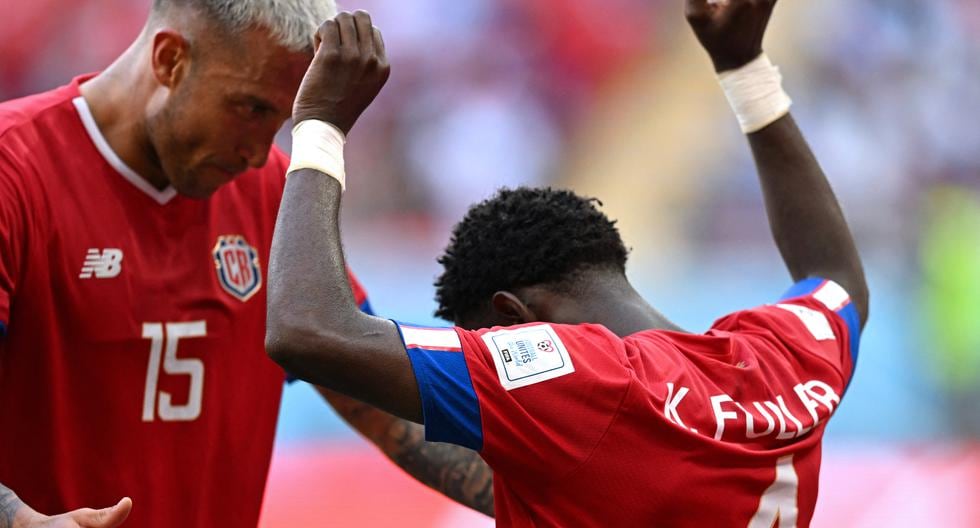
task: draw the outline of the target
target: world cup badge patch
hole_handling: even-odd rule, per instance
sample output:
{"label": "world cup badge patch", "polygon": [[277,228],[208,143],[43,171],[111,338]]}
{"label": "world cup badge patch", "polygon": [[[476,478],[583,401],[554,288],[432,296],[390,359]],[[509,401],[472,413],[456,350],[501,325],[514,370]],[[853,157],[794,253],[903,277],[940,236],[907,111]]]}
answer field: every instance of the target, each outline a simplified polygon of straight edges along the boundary
{"label": "world cup badge patch", "polygon": [[262,282],[261,272],[257,251],[240,235],[227,235],[219,237],[213,251],[213,258],[215,263],[218,282],[226,292],[243,302],[247,301],[261,288]]}

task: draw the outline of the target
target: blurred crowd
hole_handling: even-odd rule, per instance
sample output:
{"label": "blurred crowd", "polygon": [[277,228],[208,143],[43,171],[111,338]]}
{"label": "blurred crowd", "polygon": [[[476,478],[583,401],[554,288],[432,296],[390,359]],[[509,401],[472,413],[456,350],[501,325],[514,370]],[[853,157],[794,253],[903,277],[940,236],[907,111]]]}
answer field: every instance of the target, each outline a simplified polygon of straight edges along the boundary
{"label": "blurred crowd", "polygon": [[[773,266],[756,267],[757,247],[767,259],[776,260],[761,214],[759,193],[746,147],[710,76],[710,66],[682,24],[682,1],[616,0],[345,0],[341,7],[369,9],[385,35],[394,73],[388,87],[352,133],[349,145],[350,187],[345,210],[350,253],[384,286],[384,243],[400,247],[404,273],[427,292],[434,269],[432,259],[467,206],[504,185],[565,185],[604,198],[610,215],[617,217],[640,265],[630,269],[641,285],[683,279],[690,285],[673,292],[684,301],[681,311],[720,313],[693,277],[757,273],[755,284],[766,284]],[[938,403],[919,412],[953,409],[930,434],[980,434],[980,413],[970,405],[980,382],[980,278],[980,131],[980,4],[974,0],[823,0],[780,5],[770,53],[786,75],[797,118],[838,191],[860,242],[877,299],[886,299],[884,309],[873,315],[864,368],[863,394],[894,394],[913,386],[936,396]],[[151,0],[36,0],[6,4],[0,25],[0,100],[52,88],[77,74],[105,67],[139,32]],[[922,431],[885,424],[865,428],[874,401],[850,406],[855,432],[914,437]],[[428,316],[425,306],[390,296],[388,306],[417,306],[410,317]],[[739,290],[736,301],[758,302],[767,298]],[[695,263],[685,271],[671,270],[671,262]]]}

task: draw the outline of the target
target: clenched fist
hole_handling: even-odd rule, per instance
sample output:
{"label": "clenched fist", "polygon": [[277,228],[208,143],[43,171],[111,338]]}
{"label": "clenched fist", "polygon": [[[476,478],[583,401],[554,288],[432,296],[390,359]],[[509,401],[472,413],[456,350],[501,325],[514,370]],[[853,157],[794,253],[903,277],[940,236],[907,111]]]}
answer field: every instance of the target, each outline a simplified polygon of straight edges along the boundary
{"label": "clenched fist", "polygon": [[293,108],[293,118],[295,123],[308,119],[315,119],[328,122],[347,134],[362,113],[376,97],[389,77],[390,70],[381,33],[373,25],[369,14],[363,11],[352,13],[344,12],[322,24],[315,37],[316,53],[299,89]]}
{"label": "clenched fist", "polygon": [[762,52],[763,37],[775,4],[777,0],[686,0],[685,13],[688,21],[700,42],[711,58],[718,73],[739,68],[757,58]]}

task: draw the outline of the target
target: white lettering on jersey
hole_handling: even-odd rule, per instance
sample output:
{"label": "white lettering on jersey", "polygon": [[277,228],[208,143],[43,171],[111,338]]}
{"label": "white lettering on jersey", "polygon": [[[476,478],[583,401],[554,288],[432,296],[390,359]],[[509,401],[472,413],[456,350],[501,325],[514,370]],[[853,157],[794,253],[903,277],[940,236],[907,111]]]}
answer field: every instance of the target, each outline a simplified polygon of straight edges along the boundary
{"label": "white lettering on jersey", "polygon": [[93,277],[100,279],[115,278],[121,273],[122,267],[123,254],[121,250],[113,248],[108,248],[101,251],[96,248],[88,249],[79,277],[81,279],[89,279]]}
{"label": "white lettering on jersey", "polygon": [[738,414],[732,411],[724,411],[722,408],[722,403],[729,402],[734,402],[731,397],[726,394],[710,396],[710,400],[716,419],[716,425],[715,440],[721,440],[724,433],[725,426],[724,423],[726,419],[737,420],[738,418]]}
{"label": "white lettering on jersey", "polygon": [[[800,419],[794,414],[783,395],[777,395],[770,401],[737,402],[730,395],[722,393],[708,396],[707,401],[715,426],[713,438],[720,441],[726,436],[728,422],[745,421],[745,440],[753,440],[765,437],[773,437],[777,440],[788,440],[806,435],[833,413],[840,401],[840,397],[830,385],[818,380],[813,380],[795,385],[793,392],[807,413],[806,418]],[[668,381],[664,412],[665,417],[673,423],[691,431],[697,433],[697,429],[690,427],[682,420],[679,405],[690,391],[687,387],[679,387]],[[760,427],[762,421],[767,422],[764,430],[757,429],[757,422]],[[739,441],[729,433],[728,439]],[[692,417],[688,414],[689,422],[695,422]],[[821,407],[825,416],[821,420]]]}
{"label": "white lettering on jersey", "polygon": [[568,351],[551,325],[541,324],[522,328],[498,330],[483,335],[483,339],[493,359],[501,383],[506,391],[546,381],[570,374],[575,371]]}
{"label": "white lettering on jersey", "polygon": [[[677,409],[678,406],[690,389],[682,386],[678,389],[676,395],[674,392],[674,384],[667,382],[668,393],[664,413],[666,417],[674,423],[686,429],[689,429],[680,418]],[[697,433],[696,428],[691,431]]]}

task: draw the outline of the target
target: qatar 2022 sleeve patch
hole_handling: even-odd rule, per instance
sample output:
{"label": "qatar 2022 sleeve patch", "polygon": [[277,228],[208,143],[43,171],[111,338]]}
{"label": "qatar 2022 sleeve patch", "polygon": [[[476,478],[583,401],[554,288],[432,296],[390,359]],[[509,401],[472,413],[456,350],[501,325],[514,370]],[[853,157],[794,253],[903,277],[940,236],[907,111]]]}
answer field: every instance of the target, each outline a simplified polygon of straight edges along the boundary
{"label": "qatar 2022 sleeve patch", "polygon": [[567,349],[552,326],[548,324],[542,324],[513,329],[506,329],[489,332],[482,337],[493,359],[499,379],[505,390],[510,390],[554,379],[575,372],[574,366]]}

